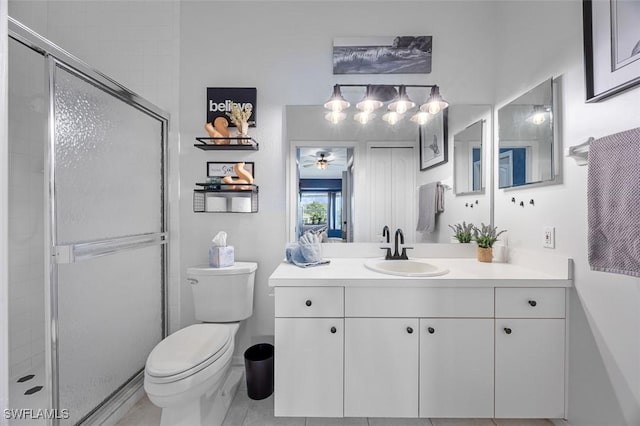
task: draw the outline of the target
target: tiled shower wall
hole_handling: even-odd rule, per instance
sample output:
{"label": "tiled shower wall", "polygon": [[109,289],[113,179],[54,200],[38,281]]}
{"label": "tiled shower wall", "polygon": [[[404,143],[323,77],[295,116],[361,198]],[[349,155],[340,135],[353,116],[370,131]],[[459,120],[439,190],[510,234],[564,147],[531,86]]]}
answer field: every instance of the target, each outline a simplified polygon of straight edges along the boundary
{"label": "tiled shower wall", "polygon": [[10,327],[9,346],[9,372],[12,379],[27,373],[35,373],[44,367],[45,336],[44,311],[44,155],[46,135],[46,122],[44,92],[44,61],[41,56],[20,45],[14,41],[10,41],[10,53],[15,60],[9,64],[9,174],[9,323]]}

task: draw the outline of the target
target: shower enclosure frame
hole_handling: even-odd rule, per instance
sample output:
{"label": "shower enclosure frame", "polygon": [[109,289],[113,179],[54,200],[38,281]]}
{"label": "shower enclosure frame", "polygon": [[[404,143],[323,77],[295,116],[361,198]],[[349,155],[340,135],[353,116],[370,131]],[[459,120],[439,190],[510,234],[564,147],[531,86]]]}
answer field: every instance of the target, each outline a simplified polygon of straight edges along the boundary
{"label": "shower enclosure frame", "polygon": [[[162,338],[167,337],[169,324],[168,311],[168,229],[168,136],[169,114],[67,52],[10,17],[8,21],[8,34],[10,38],[43,55],[47,70],[43,70],[46,76],[45,88],[49,98],[46,104],[48,126],[45,156],[45,227],[45,265],[48,269],[45,274],[45,329],[46,351],[45,362],[46,380],[50,390],[49,397],[50,408],[60,411],[59,385],[58,364],[58,292],[57,265],[106,255],[124,250],[161,245],[161,328]],[[56,66],[78,77],[159,121],[161,125],[161,207],[161,232],[136,235],[69,245],[59,246],[56,240],[55,177],[55,72]],[[110,395],[107,399],[83,417],[78,423],[100,423],[111,415],[142,387],[144,370],[142,369]],[[51,419],[53,425],[59,424],[59,419]]]}

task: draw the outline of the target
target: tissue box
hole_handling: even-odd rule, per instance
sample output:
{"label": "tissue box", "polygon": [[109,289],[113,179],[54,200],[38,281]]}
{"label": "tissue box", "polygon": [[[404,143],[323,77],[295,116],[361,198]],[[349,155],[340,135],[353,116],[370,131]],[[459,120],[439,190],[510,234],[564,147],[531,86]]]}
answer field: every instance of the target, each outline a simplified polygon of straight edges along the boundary
{"label": "tissue box", "polygon": [[234,246],[228,246],[220,247],[214,246],[209,249],[210,266],[217,268],[232,266],[234,265]]}

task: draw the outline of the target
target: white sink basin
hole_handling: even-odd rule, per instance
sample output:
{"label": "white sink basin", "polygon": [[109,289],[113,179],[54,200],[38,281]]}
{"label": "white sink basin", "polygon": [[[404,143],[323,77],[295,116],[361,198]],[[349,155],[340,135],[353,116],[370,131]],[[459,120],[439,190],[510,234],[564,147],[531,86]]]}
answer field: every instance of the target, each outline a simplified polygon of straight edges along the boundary
{"label": "white sink basin", "polygon": [[412,277],[419,277],[440,276],[448,273],[450,269],[426,262],[414,260],[384,260],[376,259],[365,262],[365,267],[376,272],[393,275]]}

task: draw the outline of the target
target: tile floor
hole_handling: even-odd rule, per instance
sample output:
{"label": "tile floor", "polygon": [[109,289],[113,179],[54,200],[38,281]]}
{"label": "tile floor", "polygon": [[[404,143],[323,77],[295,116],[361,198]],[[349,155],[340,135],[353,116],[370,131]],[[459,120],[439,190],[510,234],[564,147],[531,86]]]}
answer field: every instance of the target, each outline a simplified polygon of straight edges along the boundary
{"label": "tile floor", "polygon": [[[412,419],[368,418],[301,418],[275,417],[273,410],[273,396],[263,400],[257,401],[249,399],[245,389],[240,388],[235,397],[225,419],[223,426],[553,426],[551,422],[547,420],[463,419]],[[156,426],[160,424],[160,409],[152,404],[145,395],[115,426]]]}

